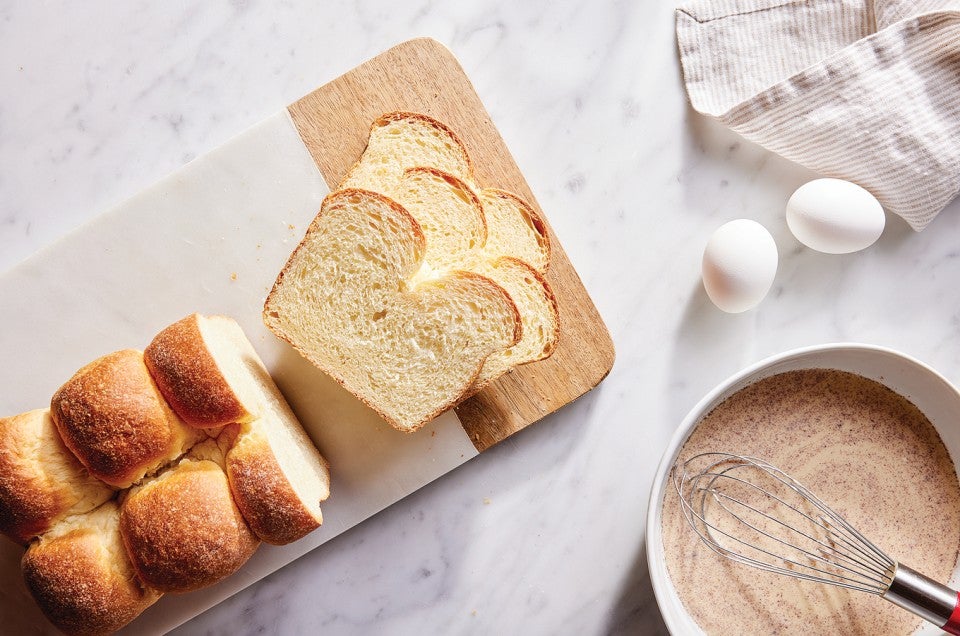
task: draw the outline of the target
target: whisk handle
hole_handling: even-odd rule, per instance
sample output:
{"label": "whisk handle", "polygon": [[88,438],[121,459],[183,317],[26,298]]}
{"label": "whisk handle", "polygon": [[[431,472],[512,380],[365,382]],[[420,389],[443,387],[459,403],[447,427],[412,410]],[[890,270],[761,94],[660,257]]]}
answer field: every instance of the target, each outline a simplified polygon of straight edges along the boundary
{"label": "whisk handle", "polygon": [[936,625],[949,634],[960,636],[960,593],[929,578],[902,564],[898,564],[893,580],[888,589],[883,595],[885,599],[915,614]]}

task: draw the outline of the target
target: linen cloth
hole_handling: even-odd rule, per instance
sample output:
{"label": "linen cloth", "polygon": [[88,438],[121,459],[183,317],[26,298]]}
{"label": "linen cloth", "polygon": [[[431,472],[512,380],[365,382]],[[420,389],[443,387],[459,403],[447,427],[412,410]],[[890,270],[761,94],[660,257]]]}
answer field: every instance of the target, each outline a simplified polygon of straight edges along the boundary
{"label": "linen cloth", "polygon": [[919,232],[960,192],[960,0],[695,0],[676,9],[677,38],[685,85],[694,110],[716,118],[745,137],[822,175],[853,181],[873,193],[888,210],[901,216]]}

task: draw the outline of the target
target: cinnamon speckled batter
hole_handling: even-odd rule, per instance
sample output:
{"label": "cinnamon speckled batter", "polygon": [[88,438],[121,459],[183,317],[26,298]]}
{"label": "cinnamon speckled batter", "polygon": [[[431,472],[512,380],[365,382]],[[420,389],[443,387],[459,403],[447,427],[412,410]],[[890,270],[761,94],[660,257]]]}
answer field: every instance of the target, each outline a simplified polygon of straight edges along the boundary
{"label": "cinnamon speckled batter", "polygon": [[[847,519],[891,557],[945,583],[956,565],[960,540],[960,485],[949,454],[931,423],[912,403],[878,383],[850,373],[831,370],[803,370],[776,375],[753,384],[728,398],[704,418],[681,450],[679,461],[708,450],[751,455],[765,459],[791,474]],[[687,610],[708,634],[787,634],[904,635],[912,633],[922,621],[879,597],[762,572],[721,558],[701,543],[682,517],[676,493],[669,487],[664,501],[662,527],[665,553],[669,574]]]}

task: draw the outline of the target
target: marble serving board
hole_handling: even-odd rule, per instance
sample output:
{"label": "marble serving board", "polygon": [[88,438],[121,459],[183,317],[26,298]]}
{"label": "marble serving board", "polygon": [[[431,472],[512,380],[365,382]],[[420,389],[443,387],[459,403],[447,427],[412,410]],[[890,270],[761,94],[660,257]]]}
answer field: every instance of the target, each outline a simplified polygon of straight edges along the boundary
{"label": "marble serving board", "polygon": [[[473,156],[478,182],[511,190],[538,206],[460,65],[445,47],[423,38],[401,44],[303,98],[0,276],[0,354],[8,363],[0,366],[0,414],[12,414],[47,405],[53,392],[80,367],[104,353],[130,347],[142,349],[159,329],[194,311],[232,315],[241,324],[311,436],[332,465],[332,496],[324,506],[324,526],[304,539],[285,547],[263,546],[239,572],[218,585],[190,594],[165,596],[127,628],[130,633],[162,633],[182,623],[367,518],[591,389],[611,370],[614,352],[607,330],[554,235],[549,275],[561,312],[561,344],[551,359],[522,367],[412,436],[396,431],[265,329],[260,318],[264,296],[330,189],[362,152],[370,123],[383,111],[412,110],[434,115],[458,131]],[[19,571],[20,548],[5,540],[0,545],[0,623],[9,634],[53,632],[25,591]]]}

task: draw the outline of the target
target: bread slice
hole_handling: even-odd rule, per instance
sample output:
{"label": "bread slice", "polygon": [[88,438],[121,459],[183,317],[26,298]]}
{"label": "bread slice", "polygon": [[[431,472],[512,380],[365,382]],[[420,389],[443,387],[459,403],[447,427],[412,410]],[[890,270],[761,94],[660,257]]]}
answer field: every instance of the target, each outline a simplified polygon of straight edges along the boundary
{"label": "bread slice", "polygon": [[[523,201],[508,192],[486,190],[479,196],[461,179],[434,168],[419,167],[407,169],[397,187],[389,194],[408,210],[421,226],[426,240],[424,263],[415,279],[428,279],[456,269],[472,271],[491,279],[505,289],[520,311],[523,336],[514,346],[494,353],[487,359],[470,392],[475,393],[514,366],[544,359],[554,351],[559,337],[559,316],[555,295],[541,272],[523,260],[504,253],[511,246],[544,268],[549,261],[549,242],[538,240],[536,216]],[[480,202],[487,199],[490,215]],[[504,239],[508,233],[515,238]]]}
{"label": "bread slice", "polygon": [[408,112],[392,112],[381,116],[372,123],[367,145],[364,152],[336,189],[367,189],[387,194],[394,190],[408,168],[424,166],[436,168],[464,180],[473,181],[473,166],[464,144],[452,130],[444,124],[426,115]]}
{"label": "bread slice", "polygon": [[518,342],[522,326],[517,308],[505,290],[488,278],[473,273],[457,271],[416,282],[412,280],[423,264],[426,244],[421,227],[401,205],[378,193],[350,189],[336,191],[326,198],[319,213],[280,274],[264,305],[264,320],[268,327],[399,429],[411,432],[457,402],[474,381],[487,357]]}
{"label": "bread slice", "polygon": [[401,204],[417,222],[425,237],[425,250],[421,270],[416,276],[422,279],[430,278],[454,270],[473,270],[484,258],[483,250],[488,240],[488,228],[479,197],[464,181],[453,175],[432,167],[408,168],[392,190],[377,190]]}
{"label": "bread slice", "polygon": [[66,516],[88,512],[112,497],[115,490],[90,475],[63,443],[56,430],[48,409],[39,409],[11,417],[0,418],[0,531],[18,543],[25,544],[31,539],[45,532]]}
{"label": "bread slice", "polygon": [[504,256],[515,258],[528,264],[534,269],[542,274],[547,272],[551,253],[549,237],[543,220],[528,203],[513,193],[494,188],[484,188],[478,192],[488,229],[488,237],[484,248],[489,261]]}
{"label": "bread slice", "polygon": [[129,349],[116,352],[100,358],[82,368],[56,392],[52,399],[50,409],[62,440],[92,475],[115,487],[125,488],[180,456],[194,444],[207,438],[206,434],[185,424],[169,407],[149,374],[140,351]]}
{"label": "bread slice", "polygon": [[22,571],[27,588],[47,618],[60,630],[69,635],[100,635],[114,632],[136,617],[160,597],[160,593],[145,587],[135,575],[123,545],[119,530],[119,510],[115,501],[109,501],[89,513],[69,517],[31,544],[22,558]]}
{"label": "bread slice", "polygon": [[[327,464],[302,427],[239,325],[229,317],[192,314],[171,325],[158,334],[144,352],[147,364],[164,393],[186,421],[199,422],[206,427],[237,423],[220,436],[230,440],[225,460],[225,469],[238,507],[258,537],[269,544],[285,544],[300,538],[322,524],[321,504],[330,494],[330,479]],[[209,403],[203,400],[204,395],[216,396]]]}
{"label": "bread slice", "polygon": [[550,356],[556,348],[559,338],[559,313],[555,295],[543,275],[524,261],[511,257],[505,257],[484,261],[475,271],[489,277],[505,288],[519,309],[522,317],[523,337],[513,346],[491,355],[486,361],[472,388],[471,394],[477,392],[516,366],[542,360]]}
{"label": "bread slice", "polygon": [[188,592],[216,583],[232,574],[248,560],[260,544],[234,502],[224,469],[223,453],[212,438],[196,446],[176,465],[132,488],[123,499],[120,518],[120,531],[134,570],[147,586],[163,592]]}

